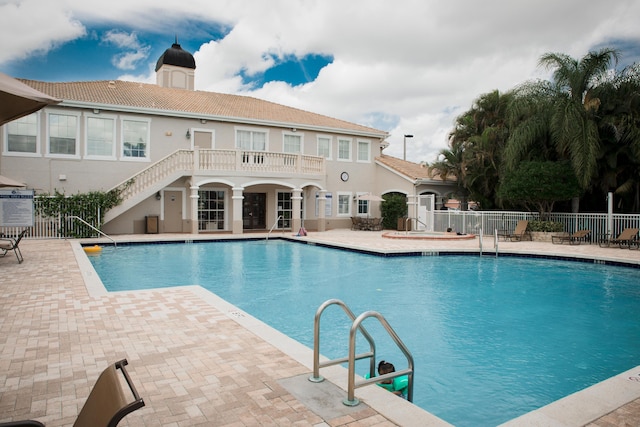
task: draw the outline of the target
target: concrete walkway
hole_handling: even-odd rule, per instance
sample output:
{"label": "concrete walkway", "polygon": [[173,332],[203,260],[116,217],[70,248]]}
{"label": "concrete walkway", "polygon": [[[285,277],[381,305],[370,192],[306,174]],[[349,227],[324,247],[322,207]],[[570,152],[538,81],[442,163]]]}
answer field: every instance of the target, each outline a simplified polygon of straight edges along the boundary
{"label": "concrete walkway", "polygon": [[[96,288],[94,275],[82,260],[77,262],[78,241],[50,240],[45,241],[23,240],[20,246],[26,261],[19,265],[12,253],[0,259],[2,297],[0,304],[0,422],[34,417],[50,426],[71,425],[98,375],[110,363],[127,357],[131,375],[146,403],[144,408],[126,417],[120,425],[141,426],[445,426],[444,422],[377,387],[366,387],[355,391],[364,404],[351,408],[342,405],[346,380],[344,369],[335,367],[322,372],[329,380],[319,389],[304,379],[311,373],[311,351],[199,287],[187,287],[129,292],[106,293]],[[614,385],[617,398],[599,397],[599,391],[561,403],[557,407],[518,421],[517,425],[592,426],[640,426],[640,383],[627,380],[632,373],[626,373],[602,390],[607,394]],[[336,230],[313,234],[303,239],[357,249],[387,252],[411,251],[434,252],[449,250],[478,252],[478,241],[413,241],[382,238],[382,232]],[[592,257],[640,264],[640,252],[589,245],[573,246],[531,242],[499,242],[499,251]],[[119,236],[118,240],[185,239],[214,238],[210,235],[144,235],[140,236]],[[581,401],[598,411],[579,409]],[[485,250],[494,250],[492,241],[485,241]],[[569,416],[556,415],[559,411],[566,414],[580,413]]]}

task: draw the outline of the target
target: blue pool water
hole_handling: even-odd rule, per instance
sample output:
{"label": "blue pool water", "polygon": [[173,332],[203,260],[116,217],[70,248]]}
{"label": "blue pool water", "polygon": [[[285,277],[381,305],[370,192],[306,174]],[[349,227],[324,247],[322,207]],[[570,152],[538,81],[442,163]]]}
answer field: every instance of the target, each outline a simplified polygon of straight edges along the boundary
{"label": "blue pool water", "polygon": [[[316,309],[331,297],[343,300],[357,315],[371,309],[383,314],[412,353],[415,361],[414,403],[456,426],[494,426],[518,416],[640,364],[640,269],[537,259],[458,256],[412,257],[383,257],[275,240],[267,242],[213,242],[190,244],[164,244],[105,247],[101,255],[90,258],[102,282],[112,291],[199,284],[305,345],[313,347],[313,321]],[[323,316],[321,326],[321,353],[332,358],[347,356],[349,321],[338,307],[330,307]],[[406,368],[406,359],[374,318],[363,323],[376,340],[378,359],[393,361],[399,369]],[[368,365],[359,361],[357,371],[364,376]],[[368,349],[359,342],[357,352]]]}

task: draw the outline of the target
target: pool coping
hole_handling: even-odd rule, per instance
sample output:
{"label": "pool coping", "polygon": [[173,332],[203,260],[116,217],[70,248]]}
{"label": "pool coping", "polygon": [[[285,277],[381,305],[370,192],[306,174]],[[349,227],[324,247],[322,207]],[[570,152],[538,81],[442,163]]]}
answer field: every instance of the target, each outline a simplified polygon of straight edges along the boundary
{"label": "pool coping", "polygon": [[[501,424],[502,427],[553,425],[558,427],[583,426],[602,417],[628,403],[640,398],[640,365],[562,398],[549,404]],[[180,288],[188,288],[206,302],[307,368],[312,370],[313,350],[292,339],[202,287],[194,285]],[[375,387],[358,388],[358,396],[363,398],[371,408],[390,420],[404,426],[451,426],[447,422],[411,403],[390,398],[384,391]],[[480,249],[438,249],[421,251],[398,249],[383,250],[352,244],[344,245],[317,239],[276,236],[274,240],[278,239],[381,256],[418,256],[479,255]],[[82,247],[98,243],[108,246],[104,241],[95,239],[70,241],[89,295],[95,298],[113,293],[106,290]],[[623,261],[612,257],[576,255],[569,256],[559,253],[542,254],[527,250],[505,252],[498,252],[498,256],[553,259],[640,268],[640,261],[630,260]],[[219,238],[206,236],[199,238],[166,238],[160,239],[151,237],[118,241],[122,244],[166,243],[190,243],[212,241],[263,240],[265,237],[235,236],[226,236]],[[323,369],[323,376],[346,392],[346,387],[339,385],[345,383],[348,371],[339,365]],[[148,290],[126,292],[148,292]]]}

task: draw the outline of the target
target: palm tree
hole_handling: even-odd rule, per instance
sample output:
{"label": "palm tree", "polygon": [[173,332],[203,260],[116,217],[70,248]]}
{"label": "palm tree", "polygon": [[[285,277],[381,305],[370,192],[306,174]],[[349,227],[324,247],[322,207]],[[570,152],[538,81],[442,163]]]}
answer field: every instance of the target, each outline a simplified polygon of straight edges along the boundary
{"label": "palm tree", "polygon": [[438,172],[442,176],[455,176],[458,181],[459,193],[467,195],[480,204],[485,208],[494,208],[497,202],[496,191],[498,183],[502,151],[508,136],[508,129],[506,125],[506,111],[511,94],[502,94],[496,90],[476,98],[471,109],[459,116],[456,121],[456,128],[451,132],[449,143],[450,149],[441,151],[437,162],[430,165],[431,170]]}
{"label": "palm tree", "polygon": [[514,111],[521,112],[533,107],[531,100],[543,103],[530,112],[538,113],[529,120],[520,116],[521,121],[511,135],[506,153],[508,157],[507,164],[512,167],[519,162],[528,148],[540,143],[540,138],[544,139],[548,135],[559,158],[570,160],[574,172],[583,189],[588,188],[597,172],[597,160],[600,154],[600,141],[597,123],[597,115],[601,100],[595,96],[595,89],[608,80],[607,73],[613,63],[617,63],[619,53],[616,49],[604,48],[598,51],[590,52],[578,61],[565,54],[557,53],[547,53],[540,58],[540,65],[553,70],[553,82],[539,82],[527,85],[527,90],[521,92],[523,96],[517,97],[513,106]]}

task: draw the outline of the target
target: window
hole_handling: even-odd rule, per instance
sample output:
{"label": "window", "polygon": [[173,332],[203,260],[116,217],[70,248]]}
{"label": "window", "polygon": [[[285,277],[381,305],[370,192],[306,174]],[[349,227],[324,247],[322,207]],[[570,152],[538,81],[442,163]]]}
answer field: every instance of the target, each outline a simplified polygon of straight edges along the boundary
{"label": "window", "polygon": [[338,160],[351,160],[351,140],[349,139],[338,139]]}
{"label": "window", "polygon": [[86,146],[85,150],[87,158],[115,158],[115,119],[108,117],[88,116],[86,119]]}
{"label": "window", "polygon": [[39,154],[38,131],[39,113],[34,113],[10,122],[5,126],[7,127],[5,153],[30,154]]}
{"label": "window", "polygon": [[198,205],[198,229],[211,231],[216,230],[224,230],[225,224],[225,190],[201,190],[197,193],[199,194]]}
{"label": "window", "polygon": [[370,142],[368,141],[358,141],[357,144],[357,161],[360,162],[370,162]]}
{"label": "window", "polygon": [[317,155],[324,158],[331,159],[331,138],[324,136],[318,136],[317,141]]}
{"label": "window", "polygon": [[146,160],[149,156],[148,150],[149,132],[149,122],[140,120],[122,119],[122,132],[123,150],[122,155],[124,159],[132,159]]}
{"label": "window", "polygon": [[77,115],[62,114],[53,112],[48,114],[48,154],[55,156],[68,156],[79,157],[78,137],[79,129],[79,121]]}
{"label": "window", "polygon": [[[367,200],[359,200],[358,198],[357,203],[357,215],[360,216],[367,216],[369,213],[369,201]],[[366,193],[361,193],[357,195],[364,194]]]}
{"label": "window", "polygon": [[352,197],[351,193],[338,193],[338,216],[351,216],[351,197]]}
{"label": "window", "polygon": [[299,134],[284,134],[283,147],[283,153],[302,153],[302,136]]}
{"label": "window", "polygon": [[292,212],[292,207],[291,192],[277,192],[277,209],[278,223],[277,228],[282,229],[287,228],[291,228]]}
{"label": "window", "polygon": [[245,150],[256,151],[266,151],[267,134],[263,131],[242,130],[236,130],[236,148]]}

